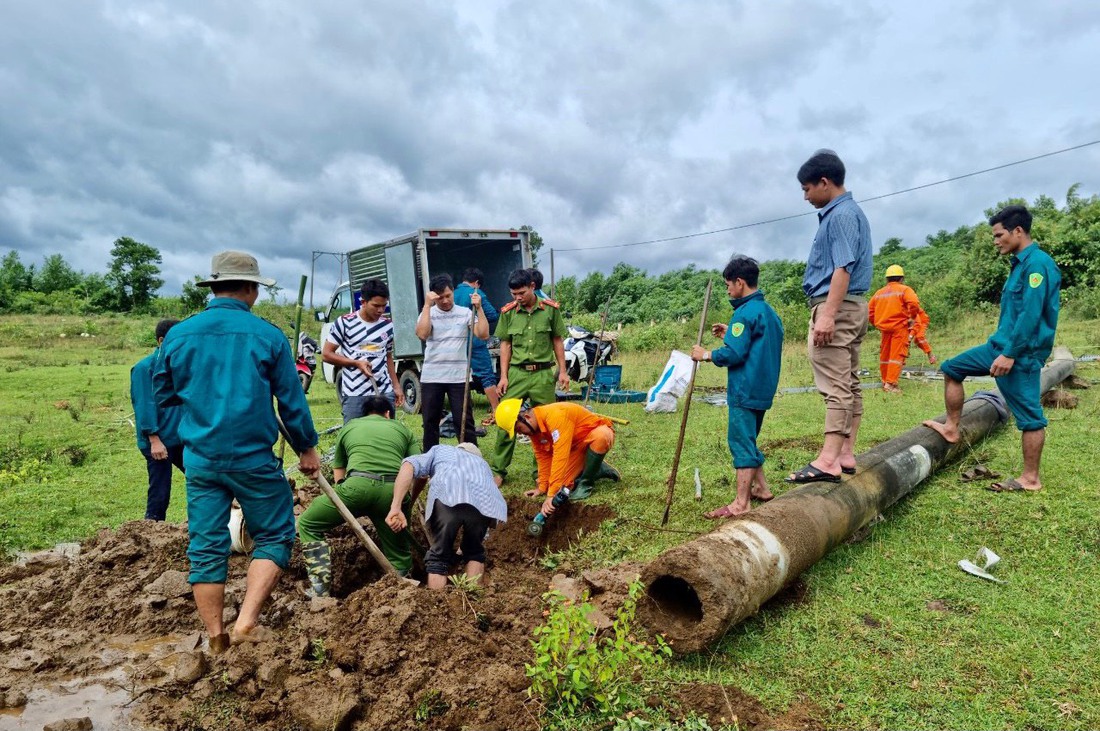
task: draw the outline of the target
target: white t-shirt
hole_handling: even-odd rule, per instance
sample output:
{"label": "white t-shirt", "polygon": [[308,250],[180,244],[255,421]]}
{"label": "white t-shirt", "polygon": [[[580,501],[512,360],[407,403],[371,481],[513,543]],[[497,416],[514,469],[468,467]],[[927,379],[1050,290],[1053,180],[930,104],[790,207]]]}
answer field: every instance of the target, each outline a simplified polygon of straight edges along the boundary
{"label": "white t-shirt", "polygon": [[451,310],[444,312],[437,305],[430,308],[431,332],[425,343],[425,351],[421,377],[421,382],[434,383],[461,383],[466,379],[468,334],[473,322],[473,310],[456,304]]}

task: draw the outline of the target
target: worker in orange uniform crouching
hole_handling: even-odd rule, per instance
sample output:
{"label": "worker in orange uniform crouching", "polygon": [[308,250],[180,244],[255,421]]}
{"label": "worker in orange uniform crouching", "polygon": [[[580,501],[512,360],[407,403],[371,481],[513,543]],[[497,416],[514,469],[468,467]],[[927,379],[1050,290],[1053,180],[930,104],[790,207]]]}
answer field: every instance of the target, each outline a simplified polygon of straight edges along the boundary
{"label": "worker in orange uniform crouching", "polygon": [[877,291],[870,300],[868,311],[869,323],[881,332],[880,361],[880,370],[884,391],[890,393],[900,393],[899,380],[901,372],[909,353],[909,343],[913,340],[926,355],[930,364],[935,364],[937,360],[925,336],[929,323],[929,316],[921,307],[915,291],[904,283],[904,269],[898,265],[892,265],[886,269],[886,286]]}
{"label": "worker in orange uniform crouching", "polygon": [[549,517],[555,510],[554,498],[562,488],[570,488],[569,500],[582,500],[590,495],[598,479],[610,479],[617,482],[620,478],[618,471],[603,461],[614,443],[615,436],[610,419],[591,412],[576,403],[560,402],[532,407],[519,399],[505,399],[499,405],[496,412],[496,424],[512,437],[517,433],[530,436],[538,467],[538,488],[527,492],[527,496],[545,496],[540,513]]}

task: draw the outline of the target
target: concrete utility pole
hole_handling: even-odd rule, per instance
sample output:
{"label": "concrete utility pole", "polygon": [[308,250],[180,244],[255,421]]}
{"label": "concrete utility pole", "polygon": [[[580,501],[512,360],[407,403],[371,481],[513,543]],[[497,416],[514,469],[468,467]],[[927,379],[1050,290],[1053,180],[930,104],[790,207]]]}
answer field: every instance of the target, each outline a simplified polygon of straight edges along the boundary
{"label": "concrete utility pole", "polygon": [[[995,391],[972,396],[964,406],[959,444],[949,444],[936,432],[921,425],[858,456],[858,474],[839,483],[812,483],[789,491],[740,519],[729,522],[705,535],[664,552],[641,572],[648,600],[639,604],[639,617],[650,630],[664,633],[676,653],[696,652],[717,640],[731,627],[757,612],[759,607],[835,547],[911,491],[928,476],[998,429],[1008,417],[1001,395]],[[1041,391],[1045,393],[1074,373],[1073,355],[1060,346],[1042,372]]]}

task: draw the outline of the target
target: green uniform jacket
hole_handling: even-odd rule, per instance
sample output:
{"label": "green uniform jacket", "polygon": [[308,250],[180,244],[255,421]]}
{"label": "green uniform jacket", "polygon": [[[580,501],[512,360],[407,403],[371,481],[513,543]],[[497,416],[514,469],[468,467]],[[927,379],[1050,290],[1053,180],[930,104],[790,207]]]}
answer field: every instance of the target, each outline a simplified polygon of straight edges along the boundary
{"label": "green uniform jacket", "polygon": [[500,340],[510,342],[512,348],[511,365],[555,362],[553,343],[553,337],[564,338],[567,334],[566,326],[557,304],[551,300],[539,299],[537,304],[530,313],[514,302],[502,308],[495,334]]}
{"label": "green uniform jacket", "polygon": [[131,384],[130,388],[131,400],[135,415],[136,437],[138,449],[150,449],[150,435],[156,434],[165,447],[177,446],[181,443],[178,433],[182,412],[178,406],[159,408],[154,400],[152,374],[159,353],[158,349],[134,365],[131,371]]}
{"label": "green uniform jacket", "polygon": [[730,406],[763,411],[771,407],[779,379],[784,331],[781,321],[774,309],[765,302],[763,293],[758,291],[745,297],[730,301],[734,309],[721,347],[711,351],[711,358],[715,365],[728,368],[727,385],[727,402]]}
{"label": "green uniform jacket", "polygon": [[229,472],[248,471],[270,463],[274,456],[272,450],[279,433],[271,398],[278,399],[279,413],[289,433],[291,447],[298,453],[314,446],[319,442],[286,336],[280,329],[250,312],[246,303],[233,298],[212,298],[205,310],[174,326],[165,337],[153,378],[154,399],[162,408],[182,403],[183,417],[178,431],[184,446],[184,465],[188,469]]}
{"label": "green uniform jacket", "polygon": [[1018,359],[1032,358],[1042,364],[1052,351],[1060,306],[1061,273],[1052,258],[1034,243],[1010,257],[1012,267],[1002,292],[1000,314],[997,331],[989,338],[989,344],[1009,358]]}
{"label": "green uniform jacket", "polygon": [[419,454],[418,441],[405,424],[374,414],[352,420],[342,428],[338,436],[333,463],[334,467],[383,475],[394,474],[398,472],[404,458]]}

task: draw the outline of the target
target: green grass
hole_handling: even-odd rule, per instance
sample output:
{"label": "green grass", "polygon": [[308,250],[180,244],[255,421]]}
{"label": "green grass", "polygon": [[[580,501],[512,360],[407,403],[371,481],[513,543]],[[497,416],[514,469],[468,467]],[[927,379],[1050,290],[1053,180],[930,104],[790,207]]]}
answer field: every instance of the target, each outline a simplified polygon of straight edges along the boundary
{"label": "green grass", "polygon": [[[804,698],[820,707],[833,728],[1100,728],[1100,667],[1093,638],[1100,633],[1100,612],[1092,588],[1100,584],[1100,530],[1095,519],[1094,426],[1100,414],[1100,387],[1081,392],[1079,409],[1046,412],[1051,422],[1043,464],[1044,492],[1034,495],[995,494],[958,481],[958,471],[976,460],[1005,475],[1017,474],[1021,463],[1018,431],[1005,427],[895,505],[862,542],[840,546],[801,577],[808,590],[802,603],[768,607],[731,631],[710,651],[674,661],[669,680],[729,682],[760,698],[775,713]],[[34,548],[80,538],[143,515],[146,483],[144,461],[134,445],[128,391],[128,368],[150,349],[154,319],[0,318],[0,549]],[[700,513],[732,499],[725,408],[694,402],[669,526],[660,530],[665,490],[681,415],[645,415],[639,405],[600,405],[596,410],[632,420],[620,429],[611,460],[625,476],[621,485],[598,490],[592,501],[613,504],[619,514],[582,545],[552,556],[559,569],[576,570],[628,560],[641,561],[713,527]],[[815,392],[778,396],[761,433],[772,490],[783,491],[782,475],[815,456],[824,409]],[[942,384],[903,381],[904,395],[890,398],[877,389],[866,392],[860,452],[942,412]],[[937,353],[946,357],[985,339],[993,322],[973,315],[930,333]],[[654,382],[668,354],[663,351],[623,353],[624,386],[645,390]],[[964,574],[955,564],[985,544],[1003,557],[997,573],[1009,583],[998,586]],[[1077,355],[1100,352],[1100,322],[1066,322],[1058,338]],[[812,385],[803,345],[790,343],[785,353],[781,388]],[[309,396],[319,430],[340,422],[332,387],[317,381]],[[723,387],[724,371],[705,363],[696,385]],[[863,351],[862,364],[876,375],[878,336],[870,333]],[[183,483],[177,476],[168,519],[184,520]],[[534,465],[529,450],[519,449],[512,475],[526,475]],[[684,322],[677,330],[680,348],[688,346],[698,325]],[[704,486],[704,501],[695,503],[692,473],[698,467]],[[1100,380],[1097,364],[1079,364],[1079,375]],[[505,486],[513,496],[528,486],[519,479]],[[418,430],[419,416],[400,418]],[[483,413],[486,401],[477,396],[474,406]],[[946,612],[928,608],[939,601]]]}

